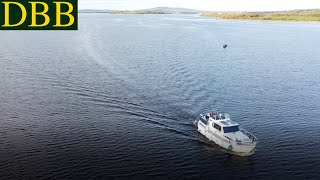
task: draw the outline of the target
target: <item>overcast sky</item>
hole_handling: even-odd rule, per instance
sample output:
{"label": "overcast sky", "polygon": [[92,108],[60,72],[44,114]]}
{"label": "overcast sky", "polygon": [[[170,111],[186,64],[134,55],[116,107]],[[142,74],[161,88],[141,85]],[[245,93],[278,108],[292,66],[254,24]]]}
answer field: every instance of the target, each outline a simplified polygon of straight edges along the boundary
{"label": "overcast sky", "polygon": [[179,7],[195,9],[213,11],[258,11],[281,10],[303,9],[320,8],[320,0],[79,0],[79,9],[99,9],[122,10],[132,10],[149,8],[156,7]]}

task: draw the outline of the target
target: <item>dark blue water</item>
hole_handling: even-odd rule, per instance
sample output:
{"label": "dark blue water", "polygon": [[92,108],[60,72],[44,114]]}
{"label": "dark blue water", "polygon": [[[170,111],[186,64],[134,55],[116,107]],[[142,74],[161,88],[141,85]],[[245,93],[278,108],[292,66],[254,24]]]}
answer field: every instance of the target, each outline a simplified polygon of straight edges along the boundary
{"label": "dark blue water", "polygon": [[[73,179],[81,178],[89,179],[136,178],[170,178],[179,179],[198,178],[207,179],[238,178],[281,179],[287,178],[301,179],[320,179],[320,69],[320,23],[300,23],[229,21],[214,20],[196,16],[164,15],[126,15],[80,14],[79,31],[8,31],[0,33],[0,179],[60,179],[64,178]],[[259,138],[256,153],[248,157],[237,156],[227,153],[216,145],[209,142],[198,133],[192,122],[202,113],[217,109],[228,112],[233,120]],[[224,43],[229,44],[227,49],[221,48]]]}

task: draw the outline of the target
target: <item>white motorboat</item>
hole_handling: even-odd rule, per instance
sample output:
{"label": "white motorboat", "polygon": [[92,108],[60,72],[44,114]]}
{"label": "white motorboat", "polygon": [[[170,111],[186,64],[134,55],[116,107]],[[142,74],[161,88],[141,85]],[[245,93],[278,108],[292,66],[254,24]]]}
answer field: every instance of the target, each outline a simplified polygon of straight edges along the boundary
{"label": "white motorboat", "polygon": [[240,153],[249,154],[254,151],[258,140],[254,135],[247,131],[239,127],[239,125],[235,122],[231,121],[229,114],[223,114],[218,112],[216,113],[209,113],[206,115],[200,115],[200,118],[197,123],[198,131],[203,135],[210,140],[214,142],[218,145],[228,150],[233,152]]}

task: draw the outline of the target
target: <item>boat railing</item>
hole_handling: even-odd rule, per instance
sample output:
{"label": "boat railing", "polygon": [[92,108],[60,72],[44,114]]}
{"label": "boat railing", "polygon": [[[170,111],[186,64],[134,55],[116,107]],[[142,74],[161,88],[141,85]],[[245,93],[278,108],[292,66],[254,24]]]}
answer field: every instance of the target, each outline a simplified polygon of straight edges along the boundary
{"label": "boat railing", "polygon": [[240,131],[244,134],[254,143],[254,142],[258,142],[258,139],[251,133],[246,130],[241,128]]}
{"label": "boat railing", "polygon": [[223,136],[229,140],[229,142],[234,142],[234,140],[229,137],[225,136]]}

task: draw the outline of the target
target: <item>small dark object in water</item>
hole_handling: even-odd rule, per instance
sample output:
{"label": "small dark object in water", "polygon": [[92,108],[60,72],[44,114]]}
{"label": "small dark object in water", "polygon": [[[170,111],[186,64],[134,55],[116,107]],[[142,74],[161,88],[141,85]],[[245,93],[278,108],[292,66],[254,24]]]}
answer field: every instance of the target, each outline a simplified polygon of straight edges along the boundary
{"label": "small dark object in water", "polygon": [[222,48],[227,48],[227,44],[226,44],[222,46],[224,47]]}

